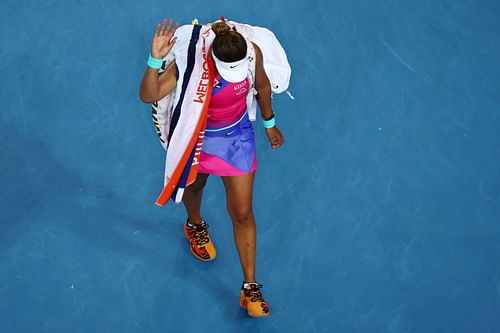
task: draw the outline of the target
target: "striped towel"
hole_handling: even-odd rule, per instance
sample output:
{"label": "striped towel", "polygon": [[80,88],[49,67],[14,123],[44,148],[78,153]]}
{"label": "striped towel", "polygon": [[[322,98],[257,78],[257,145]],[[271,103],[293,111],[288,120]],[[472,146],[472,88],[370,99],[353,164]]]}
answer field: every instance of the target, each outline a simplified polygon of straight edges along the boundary
{"label": "striped towel", "polygon": [[213,86],[215,68],[209,56],[209,48],[213,40],[214,35],[209,26],[195,25],[185,25],[176,30],[177,41],[171,52],[175,58],[178,74],[177,86],[171,112],[165,120],[169,122],[168,133],[163,133],[163,139],[167,149],[164,189],[156,200],[156,205],[164,206],[171,198],[177,203],[181,202],[185,188],[196,180],[199,161],[198,158],[201,151],[204,135],[209,104]]}

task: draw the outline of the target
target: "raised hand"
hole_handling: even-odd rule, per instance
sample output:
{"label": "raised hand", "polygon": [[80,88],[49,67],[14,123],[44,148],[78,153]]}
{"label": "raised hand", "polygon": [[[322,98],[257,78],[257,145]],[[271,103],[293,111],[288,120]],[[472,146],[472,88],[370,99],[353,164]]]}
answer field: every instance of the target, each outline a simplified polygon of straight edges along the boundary
{"label": "raised hand", "polygon": [[167,26],[167,21],[168,20],[164,19],[161,25],[159,23],[156,27],[152,41],[151,54],[154,58],[159,59],[163,59],[170,51],[175,43],[176,39],[173,36],[178,26],[177,22],[173,28],[172,27],[173,20],[170,19]]}

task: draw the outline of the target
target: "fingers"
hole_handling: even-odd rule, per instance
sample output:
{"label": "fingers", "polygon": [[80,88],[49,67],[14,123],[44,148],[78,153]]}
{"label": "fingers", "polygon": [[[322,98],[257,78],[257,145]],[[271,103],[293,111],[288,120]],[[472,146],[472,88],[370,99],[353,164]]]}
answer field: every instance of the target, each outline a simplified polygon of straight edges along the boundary
{"label": "fingers", "polygon": [[[176,41],[172,39],[178,27],[178,26],[177,22],[172,29],[166,36],[167,40],[169,41],[169,45],[174,45],[172,44]],[[167,31],[169,30],[171,25],[169,24]]]}
{"label": "fingers", "polygon": [[167,23],[167,19],[163,19],[163,21],[162,22],[157,24],[155,31],[155,37],[159,37],[163,36],[172,35],[174,34],[178,26],[177,22],[171,31],[170,32],[171,27],[172,29],[173,19],[169,19],[168,24]]}
{"label": "fingers", "polygon": [[170,39],[169,43],[169,47],[172,47],[175,43],[177,39],[177,37],[174,37]]}
{"label": "fingers", "polygon": [[275,148],[279,148],[284,142],[284,138],[281,134],[280,132],[279,134],[275,139]]}
{"label": "fingers", "polygon": [[177,39],[177,37],[174,37],[175,31],[177,30],[178,26],[178,24],[176,23],[172,30],[173,31],[170,31],[166,37],[166,38],[168,42],[168,47],[172,48],[174,44]]}
{"label": "fingers", "polygon": [[282,134],[278,131],[273,131],[270,133],[268,133],[268,138],[273,149],[278,148],[284,143],[284,138]]}
{"label": "fingers", "polygon": [[157,38],[159,33],[160,28],[160,24],[158,23],[154,31],[154,38]]}
{"label": "fingers", "polygon": [[170,33],[172,36],[174,35],[176,30],[177,30],[178,26],[179,26],[177,22],[174,26],[174,27]]}
{"label": "fingers", "polygon": [[168,26],[166,25],[167,21],[165,18],[162,23],[161,31],[160,35],[163,36],[167,34],[165,33],[169,31],[167,30],[169,30],[172,23],[172,19],[169,20],[169,22]]}
{"label": "fingers", "polygon": [[282,137],[278,138],[279,137],[274,137],[272,142],[271,144],[272,148],[278,148],[282,145],[284,141]]}

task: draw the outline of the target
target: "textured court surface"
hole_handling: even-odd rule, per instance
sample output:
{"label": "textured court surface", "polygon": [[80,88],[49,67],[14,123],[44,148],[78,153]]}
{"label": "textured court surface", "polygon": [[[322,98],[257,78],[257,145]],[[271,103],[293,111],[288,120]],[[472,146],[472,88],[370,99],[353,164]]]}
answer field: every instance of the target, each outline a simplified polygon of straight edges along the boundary
{"label": "textured court surface", "polygon": [[[500,38],[499,1],[437,0],[252,1],[248,3],[221,0],[209,5],[207,1],[4,1],[0,3],[0,326],[2,332],[475,332],[500,332]],[[150,120],[149,107],[138,100],[138,86],[146,63],[152,27],[166,15],[186,24],[196,17],[204,23],[220,15],[273,29],[287,50],[293,71],[291,88],[295,101],[282,94],[274,99],[279,126],[286,136],[286,146],[274,152],[266,144],[261,124],[257,122],[259,167],[255,190],[255,208],[258,226],[258,277],[274,314],[264,320],[249,320],[237,306],[241,275],[219,178],[209,180],[203,210],[220,255],[215,263],[199,263],[190,256],[180,228],[185,218],[182,206],[155,207],[154,200],[162,185],[163,154]]]}

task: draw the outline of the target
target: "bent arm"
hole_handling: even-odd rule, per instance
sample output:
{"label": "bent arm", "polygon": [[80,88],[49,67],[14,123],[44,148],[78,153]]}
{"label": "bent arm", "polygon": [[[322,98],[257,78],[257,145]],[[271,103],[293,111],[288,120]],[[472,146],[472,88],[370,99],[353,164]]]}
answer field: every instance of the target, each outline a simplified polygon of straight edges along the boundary
{"label": "bent arm", "polygon": [[176,85],[176,70],[175,61],[173,61],[162,74],[158,75],[158,70],[148,67],[145,72],[143,79],[140,86],[140,96],[141,100],[145,103],[151,103],[156,102],[163,98],[175,89]]}
{"label": "bent arm", "polygon": [[254,43],[253,44],[255,51],[256,57],[255,80],[255,89],[258,91],[257,100],[262,117],[266,119],[272,117],[273,112],[272,109],[271,90],[271,86],[263,65],[263,56],[261,51],[259,47]]}
{"label": "bent arm", "polygon": [[[253,44],[255,49],[256,57],[255,82],[255,87],[258,93],[257,100],[262,118],[266,119],[270,119],[274,117],[274,114],[272,109],[271,90],[271,86],[263,65],[263,56],[259,47],[255,44]],[[279,148],[284,142],[284,138],[277,126],[264,129],[272,147],[273,148]]]}

